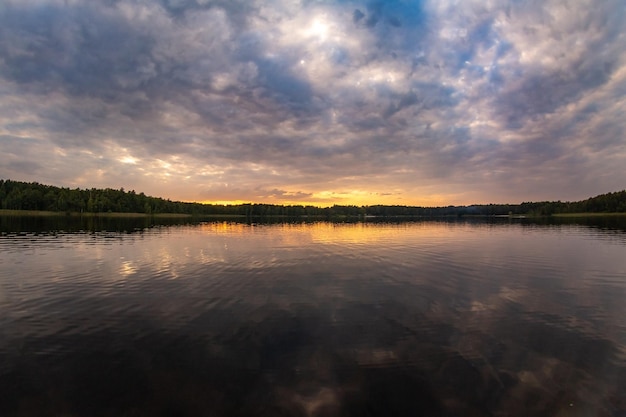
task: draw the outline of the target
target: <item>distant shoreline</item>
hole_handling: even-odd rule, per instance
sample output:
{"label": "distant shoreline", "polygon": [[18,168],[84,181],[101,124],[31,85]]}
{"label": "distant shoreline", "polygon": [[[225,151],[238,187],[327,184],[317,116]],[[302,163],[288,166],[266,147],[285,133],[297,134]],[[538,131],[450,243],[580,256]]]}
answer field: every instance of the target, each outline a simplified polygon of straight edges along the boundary
{"label": "distant shoreline", "polygon": [[[179,213],[155,213],[117,212],[72,212],[6,209],[0,209],[0,216],[7,217],[13,216],[28,217],[56,217],[109,218],[217,218],[248,217],[271,218],[285,217],[304,218],[326,218],[326,216],[306,215],[261,215],[255,214],[250,216],[233,214],[224,214],[198,215]],[[583,212],[579,213],[557,213],[550,215],[482,215],[466,214],[461,216],[455,215],[381,215],[349,216],[343,215],[330,217],[359,217],[365,219],[402,218],[504,218],[513,218],[517,219],[530,218],[547,218],[551,217],[560,218],[611,217],[626,216],[625,212]]]}
{"label": "distant shoreline", "polygon": [[601,213],[597,215],[626,212],[626,190],[603,194],[580,201],[572,202],[553,201],[525,202],[517,204],[475,204],[467,206],[453,206],[429,207],[398,205],[335,205],[328,207],[320,207],[309,205],[287,205],[263,203],[245,203],[233,205],[223,205],[174,201],[121,189],[71,189],[36,183],[29,183],[0,179],[0,209],[7,210],[4,215],[23,216],[75,216],[88,217],[189,218],[198,218],[220,216],[276,218],[379,218],[383,219],[398,217],[406,218],[481,217],[487,218],[495,215],[512,218],[521,216],[542,218],[563,214],[572,217],[588,217],[587,213]]}
{"label": "distant shoreline", "polygon": [[0,209],[0,216],[49,217],[78,217],[95,218],[99,217],[114,218],[147,218],[151,217],[162,218],[190,218],[194,216],[190,214],[172,213],[160,213],[150,214],[144,213],[122,212],[70,212],[50,211],[28,210],[18,210]]}
{"label": "distant shoreline", "polygon": [[556,213],[551,216],[556,217],[565,218],[586,217],[593,217],[616,216],[626,216],[626,212],[584,212],[580,213]]}

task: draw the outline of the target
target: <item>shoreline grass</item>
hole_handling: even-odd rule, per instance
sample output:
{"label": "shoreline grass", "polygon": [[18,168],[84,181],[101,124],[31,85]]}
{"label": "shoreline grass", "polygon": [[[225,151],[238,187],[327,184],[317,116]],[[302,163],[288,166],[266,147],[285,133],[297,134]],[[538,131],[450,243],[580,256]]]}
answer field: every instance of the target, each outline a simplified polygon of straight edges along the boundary
{"label": "shoreline grass", "polygon": [[50,211],[28,210],[18,210],[0,209],[0,216],[44,217],[73,217],[96,218],[100,217],[105,218],[148,218],[152,217],[159,218],[189,218],[194,217],[190,214],[172,213],[157,213],[153,214],[141,213],[119,212],[102,212],[98,213],[88,212],[64,212]]}
{"label": "shoreline grass", "polygon": [[4,209],[0,209],[0,216],[39,216],[44,217],[61,216],[65,216],[68,214],[64,212],[47,211],[31,210],[22,210]]}
{"label": "shoreline grass", "polygon": [[582,212],[580,213],[559,213],[551,215],[554,217],[568,218],[585,217],[613,217],[626,216],[626,212]]}
{"label": "shoreline grass", "polygon": [[[150,214],[146,213],[126,212],[73,212],[26,210],[0,209],[0,216],[29,217],[72,217],[95,218],[219,218],[246,217],[248,216],[241,214],[225,214],[197,215],[181,213],[156,213]],[[626,217],[626,212],[581,212],[579,213],[557,213],[550,216],[532,214],[508,215],[504,214],[500,215],[481,215],[463,214],[462,216],[454,215],[429,216],[417,215],[392,215],[388,216],[382,215],[351,216],[340,214],[333,215],[332,218],[344,218],[361,217],[366,219],[385,218],[451,218],[455,217],[468,218],[508,217],[515,218],[541,218],[545,217],[566,218],[607,217],[617,217],[622,216]],[[253,215],[248,217],[266,217],[272,218],[291,217],[316,218],[325,218],[328,216],[322,215],[305,215],[297,216],[275,215]]]}

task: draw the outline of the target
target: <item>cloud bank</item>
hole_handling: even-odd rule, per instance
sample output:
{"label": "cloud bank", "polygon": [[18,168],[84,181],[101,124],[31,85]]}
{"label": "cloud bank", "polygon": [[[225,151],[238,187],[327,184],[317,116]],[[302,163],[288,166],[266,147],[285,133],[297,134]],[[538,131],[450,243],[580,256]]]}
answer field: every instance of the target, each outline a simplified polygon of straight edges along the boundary
{"label": "cloud bank", "polygon": [[625,188],[626,124],[626,4],[620,0],[564,2],[558,1],[357,1],[63,0],[4,0],[0,10],[0,177],[75,187],[122,187],[180,200],[332,204],[462,204],[553,199],[573,200]]}

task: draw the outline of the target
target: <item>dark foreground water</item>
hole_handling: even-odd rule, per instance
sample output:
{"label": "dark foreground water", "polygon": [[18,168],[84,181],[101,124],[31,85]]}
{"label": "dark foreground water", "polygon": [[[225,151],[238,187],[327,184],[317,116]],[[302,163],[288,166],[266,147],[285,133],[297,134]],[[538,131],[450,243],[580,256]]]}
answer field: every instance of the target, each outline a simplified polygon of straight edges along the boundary
{"label": "dark foreground water", "polygon": [[248,224],[224,221],[161,226],[118,220],[65,224],[63,220],[5,219],[0,223],[0,416],[552,416],[626,416],[626,230],[623,219],[600,224],[532,224],[520,220],[337,224],[323,223]]}

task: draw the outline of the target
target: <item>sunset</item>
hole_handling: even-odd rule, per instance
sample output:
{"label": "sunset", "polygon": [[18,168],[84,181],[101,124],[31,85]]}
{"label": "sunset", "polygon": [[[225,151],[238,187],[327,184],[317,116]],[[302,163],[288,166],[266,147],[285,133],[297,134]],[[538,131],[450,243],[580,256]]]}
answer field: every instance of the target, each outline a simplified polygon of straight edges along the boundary
{"label": "sunset", "polygon": [[366,417],[552,417],[626,417],[626,0],[0,0],[0,417],[70,416]]}
{"label": "sunset", "polygon": [[626,68],[625,5],[621,0],[568,2],[502,1],[232,1],[166,0],[159,1],[3,0],[0,13],[0,178],[44,183],[63,187],[131,189],[172,200],[223,204],[258,203],[328,206],[335,204],[375,204],[432,206],[552,200],[572,201],[623,189],[626,182]]}

